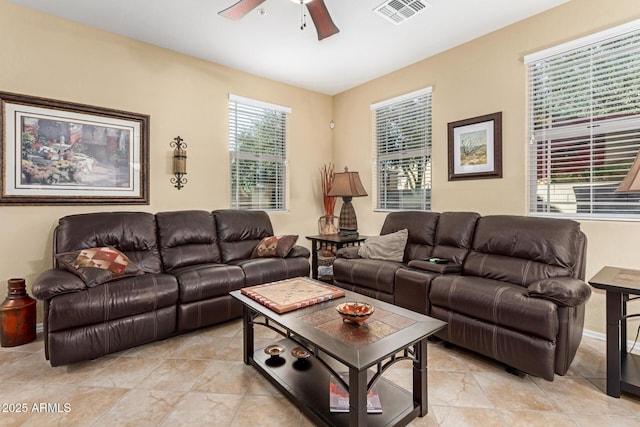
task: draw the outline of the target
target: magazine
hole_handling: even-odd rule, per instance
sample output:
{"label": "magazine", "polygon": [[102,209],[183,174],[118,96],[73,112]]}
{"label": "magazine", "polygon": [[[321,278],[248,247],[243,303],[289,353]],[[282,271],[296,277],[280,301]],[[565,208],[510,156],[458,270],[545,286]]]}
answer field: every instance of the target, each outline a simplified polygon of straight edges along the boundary
{"label": "magazine", "polygon": [[[330,376],[330,387],[329,391],[330,395],[330,412],[349,412],[349,397],[348,393],[342,385],[332,376]],[[374,385],[367,395],[367,413],[382,413],[382,407],[380,398],[376,386]],[[348,384],[348,373],[340,373],[341,378]]]}

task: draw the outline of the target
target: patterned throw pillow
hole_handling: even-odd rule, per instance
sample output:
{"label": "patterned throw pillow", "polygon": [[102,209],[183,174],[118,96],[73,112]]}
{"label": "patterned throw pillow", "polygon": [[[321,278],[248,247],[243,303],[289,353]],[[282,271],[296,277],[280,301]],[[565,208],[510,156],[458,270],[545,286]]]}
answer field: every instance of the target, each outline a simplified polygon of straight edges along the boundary
{"label": "patterned throw pillow", "polygon": [[299,235],[284,235],[280,236],[271,236],[263,238],[254,249],[251,255],[251,258],[266,257],[278,257],[285,258],[289,253],[297,241]]}
{"label": "patterned throw pillow", "polygon": [[92,287],[123,277],[143,274],[143,271],[124,254],[118,250],[112,247],[97,247],[59,254],[55,257],[66,269],[80,277],[88,287]]}

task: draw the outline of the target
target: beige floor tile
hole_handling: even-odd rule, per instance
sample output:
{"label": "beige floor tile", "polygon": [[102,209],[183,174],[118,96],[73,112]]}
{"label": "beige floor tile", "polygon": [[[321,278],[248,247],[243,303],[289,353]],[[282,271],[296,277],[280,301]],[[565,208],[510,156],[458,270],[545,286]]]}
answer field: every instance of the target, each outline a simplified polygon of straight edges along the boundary
{"label": "beige floor tile", "polygon": [[454,372],[483,371],[487,371],[504,370],[504,365],[478,354],[466,350],[459,347],[455,347],[446,348],[443,342],[433,343],[429,342],[427,360],[429,369],[436,370]]}
{"label": "beige floor tile", "polygon": [[42,332],[38,332],[34,341],[19,346],[9,347],[2,347],[2,352],[20,352],[22,353],[27,352],[36,353],[34,352],[40,353],[44,353],[44,341],[43,336],[44,336]]}
{"label": "beige floor tile", "polygon": [[61,394],[56,402],[42,402],[45,403],[58,403],[58,409],[62,412],[44,412],[32,414],[28,421],[23,424],[23,426],[32,426],[36,427],[43,426],[88,426],[92,424],[111,408],[117,402],[127,393],[127,389],[109,389],[99,388],[79,387],[71,390],[63,396]]}
{"label": "beige floor tile", "polygon": [[428,378],[429,402],[433,405],[459,406],[487,408],[493,408],[492,404],[479,385],[472,373],[432,371],[429,371]]}
{"label": "beige floor tile", "polygon": [[216,359],[220,360],[224,354],[224,350],[228,346],[232,339],[227,337],[203,336],[198,335],[190,338],[179,347],[175,351],[171,357],[181,358],[213,360]]}
{"label": "beige floor tile", "polygon": [[231,321],[205,328],[198,332],[198,336],[209,337],[218,337],[231,338],[237,336],[242,336],[242,319],[237,319]]}
{"label": "beige floor tile", "polygon": [[159,358],[170,357],[179,347],[192,338],[193,335],[189,334],[190,335],[180,335],[163,340],[135,347],[127,351],[122,355],[125,357],[146,357]]}
{"label": "beige floor tile", "polygon": [[433,409],[435,419],[439,427],[447,427],[451,426],[460,427],[511,427],[504,419],[501,412],[488,409],[447,406],[434,406]]}
{"label": "beige floor tile", "polygon": [[590,416],[582,415],[573,415],[572,418],[577,425],[581,427],[600,427],[604,426],[627,427],[636,427],[640,425],[640,413],[637,417],[628,417],[606,416],[588,415]]}
{"label": "beige floor tile", "polygon": [[163,421],[182,397],[184,393],[171,391],[145,390],[129,390],[111,409],[98,419],[95,425],[112,427],[121,426],[133,426],[137,427],[152,426],[157,426]]}
{"label": "beige floor tile", "polygon": [[218,361],[212,361],[208,368],[207,368],[191,390],[210,393],[241,394],[246,393],[247,389],[257,374],[254,368],[246,365],[242,362]]}
{"label": "beige floor tile", "polygon": [[556,405],[531,379],[528,375],[523,377],[515,376],[505,372],[473,372],[472,374],[476,379],[482,389],[495,408],[517,410],[550,411],[561,411]]}
{"label": "beige floor tile", "polygon": [[[504,411],[502,415],[508,426],[515,427],[567,427],[576,426],[572,416],[566,414],[555,412],[527,411]],[[599,426],[600,427],[604,426],[607,424]]]}
{"label": "beige floor tile", "polygon": [[202,375],[210,363],[210,361],[200,360],[178,359],[167,359],[158,366],[143,380],[135,387],[138,389],[161,390],[188,391]]}
{"label": "beige floor tile", "polygon": [[433,413],[433,409],[430,408],[429,413],[423,417],[418,417],[411,421],[408,425],[412,427],[438,427],[438,422],[437,422]]}
{"label": "beige floor tile", "polygon": [[553,382],[546,381],[538,378],[533,378],[536,383],[565,413],[580,414],[607,415],[629,416],[640,413],[640,403],[634,401],[623,399],[618,399],[608,396],[586,379],[573,377],[564,377],[556,376]]}
{"label": "beige floor tile", "polygon": [[241,410],[237,412],[230,426],[239,427],[253,427],[257,426],[266,427],[297,427],[300,421],[301,417],[300,413],[290,401],[283,397],[246,395],[241,404],[243,408],[252,408],[249,410]]}
{"label": "beige floor tile", "polygon": [[606,378],[606,358],[604,353],[601,354],[587,348],[579,348],[573,361],[567,373],[568,376],[581,376],[587,378],[591,378],[595,379],[598,378],[602,379]]}
{"label": "beige floor tile", "polygon": [[266,395],[279,396],[281,395],[278,389],[268,380],[262,375],[258,374],[251,383],[248,388],[247,393],[254,395]]}
{"label": "beige floor tile", "polygon": [[162,426],[171,427],[183,425],[204,426],[229,426],[235,414],[239,409],[243,396],[239,395],[218,394],[208,393],[191,392],[184,395],[162,424]]}
{"label": "beige floor tile", "polygon": [[162,362],[162,359],[156,358],[135,358],[119,357],[101,371],[99,375],[94,375],[79,384],[85,386],[104,387],[133,388],[137,385],[152,371]]}
{"label": "beige floor tile", "polygon": [[73,388],[72,386],[58,385],[47,385],[31,383],[16,383],[0,382],[0,403],[7,406],[1,407],[0,420],[0,426],[19,426],[28,421],[38,412],[34,412],[34,405],[39,408],[40,403],[49,403],[64,402],[69,393]]}

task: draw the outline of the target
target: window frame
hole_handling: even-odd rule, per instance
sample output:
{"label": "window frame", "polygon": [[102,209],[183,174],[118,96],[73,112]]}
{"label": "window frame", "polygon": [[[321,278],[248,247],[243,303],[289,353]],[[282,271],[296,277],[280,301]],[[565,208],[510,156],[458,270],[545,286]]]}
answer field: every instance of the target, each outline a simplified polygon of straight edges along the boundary
{"label": "window frame", "polygon": [[[372,188],[374,188],[372,200],[373,210],[377,212],[389,212],[407,210],[414,210],[431,211],[432,203],[432,87],[430,86],[379,102],[370,105],[370,109],[372,113],[372,143],[373,147],[372,174]],[[408,101],[416,101],[421,98],[425,98],[426,105],[424,129],[419,130],[424,132],[425,136],[424,144],[394,153],[390,152],[382,154],[378,132],[378,113],[386,107],[399,106]],[[402,160],[420,157],[424,157],[421,189],[424,193],[419,201],[422,205],[418,208],[402,206],[409,201],[403,197],[398,197],[397,203],[398,207],[388,207],[394,200],[382,196],[382,184],[383,172],[380,172],[380,161],[389,160]],[[406,110],[402,113],[416,114],[416,110]]]}
{"label": "window frame", "polygon": [[[290,107],[284,106],[231,94],[229,94],[228,105],[228,138],[227,149],[229,153],[229,205],[231,209],[260,210],[271,212],[287,212],[289,203],[288,149],[289,137],[289,116],[292,111]],[[276,176],[272,181],[276,187],[275,194],[276,204],[248,206],[239,199],[239,186],[234,181],[234,168],[236,173],[240,173],[241,167],[239,162],[254,161],[275,164]],[[268,148],[278,149],[281,144],[281,152],[272,154],[256,151],[240,151],[236,142],[241,131],[247,129],[246,122],[242,124],[238,121],[254,119],[263,114],[283,115],[278,120],[277,124],[282,126],[281,134],[282,140]],[[238,114],[239,109],[245,109],[243,113]]]}
{"label": "window frame", "polygon": [[[632,37],[640,39],[640,19],[531,54],[524,57],[528,75],[527,121],[528,125],[527,182],[527,213],[531,216],[594,220],[640,221],[640,194],[611,192],[624,178],[640,150],[640,102],[623,103],[624,95],[636,93],[640,87],[640,44],[631,39],[630,49],[616,49],[607,61],[611,44],[622,43]],[[637,77],[626,87],[616,67],[624,68],[627,61],[631,64],[624,71],[631,70],[628,74]],[[622,95],[614,91],[596,89],[621,86],[625,91]],[[553,201],[551,195],[555,193],[567,201]],[[562,71],[566,71],[566,77],[552,79]],[[541,107],[541,101],[548,103]],[[540,120],[541,115],[548,119]],[[546,83],[540,83],[546,77]]]}

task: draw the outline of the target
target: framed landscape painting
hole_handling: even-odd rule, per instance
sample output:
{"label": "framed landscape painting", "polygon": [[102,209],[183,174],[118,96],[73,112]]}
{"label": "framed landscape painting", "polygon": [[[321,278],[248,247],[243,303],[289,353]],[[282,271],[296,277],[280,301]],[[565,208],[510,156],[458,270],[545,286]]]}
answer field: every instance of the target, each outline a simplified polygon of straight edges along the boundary
{"label": "framed landscape painting", "polygon": [[456,180],[486,178],[502,178],[502,113],[499,112],[469,119],[448,123],[448,163],[449,181]]}
{"label": "framed landscape painting", "polygon": [[0,92],[2,142],[0,153],[2,166],[0,204],[149,204],[149,116],[145,115],[61,101]]}

